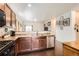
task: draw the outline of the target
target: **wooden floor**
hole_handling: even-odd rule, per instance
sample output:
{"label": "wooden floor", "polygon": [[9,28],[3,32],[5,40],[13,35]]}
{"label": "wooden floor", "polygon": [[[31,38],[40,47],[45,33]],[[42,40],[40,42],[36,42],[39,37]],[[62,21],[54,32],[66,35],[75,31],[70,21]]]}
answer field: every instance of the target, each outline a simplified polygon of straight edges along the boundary
{"label": "wooden floor", "polygon": [[38,51],[36,51],[24,54],[18,56],[63,56],[63,47],[62,43],[61,43],[57,41],[55,43],[55,48],[53,49],[54,48],[50,49],[49,49]]}

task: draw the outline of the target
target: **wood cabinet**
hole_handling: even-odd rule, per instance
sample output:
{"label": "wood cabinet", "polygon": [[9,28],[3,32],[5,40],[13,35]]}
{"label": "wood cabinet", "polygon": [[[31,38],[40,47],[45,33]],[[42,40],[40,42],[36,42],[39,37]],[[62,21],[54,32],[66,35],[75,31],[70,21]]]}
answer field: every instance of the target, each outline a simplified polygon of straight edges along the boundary
{"label": "wood cabinet", "polygon": [[38,50],[39,48],[39,40],[35,38],[32,38],[32,50],[35,51],[33,50]]}
{"label": "wood cabinet", "polygon": [[5,10],[5,6],[4,8],[5,4],[4,3],[0,3],[0,9],[4,11]]}
{"label": "wood cabinet", "polygon": [[16,31],[18,31],[22,32],[25,27],[25,25],[21,22],[23,21],[17,20],[15,21],[16,25]]}
{"label": "wood cabinet", "polygon": [[63,49],[64,53],[64,56],[79,56],[79,51],[75,49],[68,46],[64,45],[64,51]]}
{"label": "wood cabinet", "polygon": [[7,5],[9,4],[4,3],[0,3],[0,9],[4,11],[6,15],[6,24],[7,26],[11,26],[12,28],[16,28],[16,16],[12,9]]}
{"label": "wood cabinet", "polygon": [[16,55],[19,53],[29,52],[39,50],[46,49],[47,47],[47,41],[46,36],[42,36],[38,37],[39,36],[35,37],[21,37],[16,40]]}
{"label": "wood cabinet", "polygon": [[16,42],[16,53],[19,53],[31,51],[31,44],[32,46],[31,41],[31,37],[21,37],[17,39]]}
{"label": "wood cabinet", "polygon": [[40,37],[39,40],[39,47],[40,49],[44,49],[47,48],[47,38],[46,40],[47,37],[45,35],[44,37]]}
{"label": "wood cabinet", "polygon": [[5,8],[6,20],[6,25],[9,26],[11,25],[11,9],[7,6],[9,5],[5,4]]}
{"label": "wood cabinet", "polygon": [[15,28],[16,26],[16,16],[14,12],[12,12],[12,28],[17,29]]}
{"label": "wood cabinet", "polygon": [[46,36],[43,36],[39,37],[33,37],[32,40],[32,50],[39,50],[47,48],[47,41]]}
{"label": "wood cabinet", "polygon": [[12,28],[15,28],[16,24],[16,17],[15,13],[11,10],[7,4],[5,4],[5,8],[6,18],[6,25],[8,26],[12,26]]}
{"label": "wood cabinet", "polygon": [[[6,15],[6,25],[12,27],[14,29],[16,30],[14,31],[21,31],[25,28],[22,26],[24,26],[21,20],[20,22],[19,19],[17,23],[16,19],[17,21],[16,16],[16,15],[12,9],[11,9],[7,3],[0,3],[0,9],[4,11]],[[17,24],[18,24],[18,25],[17,26]],[[20,26],[20,24],[21,24],[21,25]]]}

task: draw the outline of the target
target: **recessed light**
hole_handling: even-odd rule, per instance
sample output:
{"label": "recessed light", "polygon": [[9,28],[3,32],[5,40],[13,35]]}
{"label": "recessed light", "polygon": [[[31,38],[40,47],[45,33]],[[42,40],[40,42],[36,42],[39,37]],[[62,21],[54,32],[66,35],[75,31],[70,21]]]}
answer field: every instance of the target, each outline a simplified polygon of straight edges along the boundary
{"label": "recessed light", "polygon": [[37,21],[36,17],[35,19],[34,17],[34,21]]}
{"label": "recessed light", "polygon": [[29,4],[26,6],[30,7],[33,5]]}

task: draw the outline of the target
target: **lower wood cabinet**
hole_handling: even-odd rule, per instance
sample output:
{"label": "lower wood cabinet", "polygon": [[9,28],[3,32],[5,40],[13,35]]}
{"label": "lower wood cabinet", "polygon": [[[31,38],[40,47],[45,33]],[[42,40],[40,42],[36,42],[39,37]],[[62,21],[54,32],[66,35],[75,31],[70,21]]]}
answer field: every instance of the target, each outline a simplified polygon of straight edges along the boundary
{"label": "lower wood cabinet", "polygon": [[39,44],[40,44],[38,39],[34,38],[32,38],[32,50],[35,51],[33,50],[38,50],[39,48]]}
{"label": "lower wood cabinet", "polygon": [[38,50],[42,49],[47,48],[47,41],[46,36],[41,36],[43,37],[33,37],[32,40],[32,50]]}
{"label": "lower wood cabinet", "polygon": [[32,46],[31,41],[31,37],[21,37],[17,39],[16,42],[16,54],[19,53],[21,53],[31,51],[31,44]]}
{"label": "lower wood cabinet", "polygon": [[44,36],[37,37],[39,36],[35,37],[21,37],[16,40],[16,55],[19,53],[28,52],[37,50],[46,49],[47,47],[47,38],[48,37]]}
{"label": "lower wood cabinet", "polygon": [[64,55],[65,56],[79,56],[79,51],[74,49],[75,48],[72,48],[68,46],[64,45],[64,51],[63,49]]}
{"label": "lower wood cabinet", "polygon": [[39,47],[40,49],[44,49],[47,48],[47,41],[46,37],[41,38],[39,40],[39,44],[40,42]]}

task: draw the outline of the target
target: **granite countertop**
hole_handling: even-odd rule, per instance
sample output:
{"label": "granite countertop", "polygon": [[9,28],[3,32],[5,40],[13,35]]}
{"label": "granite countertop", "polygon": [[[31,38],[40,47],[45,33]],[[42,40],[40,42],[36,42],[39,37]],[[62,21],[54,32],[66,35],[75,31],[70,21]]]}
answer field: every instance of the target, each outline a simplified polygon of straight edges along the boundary
{"label": "granite countertop", "polygon": [[77,41],[65,42],[63,44],[74,49],[79,50],[79,40],[75,40]]}
{"label": "granite countertop", "polygon": [[23,35],[18,34],[20,35],[11,36],[4,38],[0,38],[0,41],[11,40],[15,41],[17,38],[22,37],[32,37],[30,36],[25,35],[21,34]]}
{"label": "granite countertop", "polygon": [[[5,38],[0,38],[0,41],[11,40],[15,41],[17,38],[22,37],[42,37],[40,36],[35,36],[23,34],[18,34],[14,36],[10,36]],[[51,34],[50,36],[52,36]]]}

